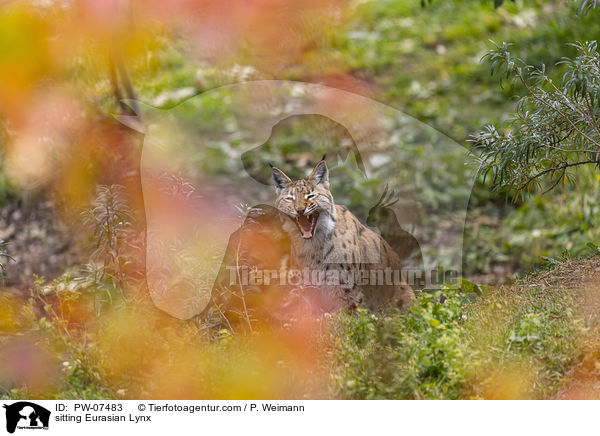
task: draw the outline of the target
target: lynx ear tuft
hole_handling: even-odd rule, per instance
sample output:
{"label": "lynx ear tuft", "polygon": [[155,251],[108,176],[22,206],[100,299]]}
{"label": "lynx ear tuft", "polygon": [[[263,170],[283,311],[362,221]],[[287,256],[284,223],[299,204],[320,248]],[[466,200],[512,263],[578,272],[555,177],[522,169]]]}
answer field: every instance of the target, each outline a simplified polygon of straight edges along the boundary
{"label": "lynx ear tuft", "polygon": [[268,164],[270,168],[274,168],[273,164],[269,162]]}
{"label": "lynx ear tuft", "polygon": [[271,165],[274,184],[276,189],[277,193],[279,193],[286,188],[288,184],[292,182],[290,178],[286,175],[279,169]]}
{"label": "lynx ear tuft", "polygon": [[323,155],[321,159],[323,161],[327,160],[326,159],[327,154],[326,153],[324,154]]}
{"label": "lynx ear tuft", "polygon": [[315,167],[312,172],[309,178],[311,180],[318,186],[322,187],[329,190],[329,175],[327,166],[325,160],[321,160]]}

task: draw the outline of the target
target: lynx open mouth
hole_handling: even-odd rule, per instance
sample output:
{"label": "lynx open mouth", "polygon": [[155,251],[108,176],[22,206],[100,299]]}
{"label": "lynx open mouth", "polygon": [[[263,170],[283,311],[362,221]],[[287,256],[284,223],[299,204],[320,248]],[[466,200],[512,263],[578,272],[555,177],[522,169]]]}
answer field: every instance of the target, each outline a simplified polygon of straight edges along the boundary
{"label": "lynx open mouth", "polygon": [[318,217],[320,213],[316,212],[308,216],[304,215],[298,215],[295,220],[298,227],[301,233],[303,238],[307,239],[312,238]]}

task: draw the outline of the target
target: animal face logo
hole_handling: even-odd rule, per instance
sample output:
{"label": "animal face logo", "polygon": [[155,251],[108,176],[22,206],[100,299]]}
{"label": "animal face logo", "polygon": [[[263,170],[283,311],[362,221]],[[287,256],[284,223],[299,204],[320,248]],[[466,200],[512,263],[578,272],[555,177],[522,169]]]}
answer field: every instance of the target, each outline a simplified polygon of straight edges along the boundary
{"label": "animal face logo", "polygon": [[6,410],[6,428],[9,433],[14,433],[17,428],[32,429],[41,428],[48,429],[50,416],[50,411],[41,406],[31,402],[22,401],[7,405],[2,405]]}
{"label": "animal face logo", "polygon": [[[330,229],[335,218],[332,194],[325,186],[325,165],[313,174],[313,181],[303,178],[309,162],[322,153],[328,153],[336,203],[352,207],[360,220],[370,214],[368,222],[393,248],[405,250],[399,255],[415,274],[424,270],[431,289],[461,276],[464,223],[474,176],[464,166],[465,151],[463,147],[434,129],[401,112],[363,96],[319,84],[272,80],[260,80],[233,84],[215,88],[180,102],[166,111],[136,101],[139,116],[123,115],[118,120],[144,135],[140,172],[146,221],[146,278],[151,298],[158,307],[174,317],[187,320],[203,312],[210,304],[231,236],[237,231],[245,213],[237,205],[263,205],[269,197],[266,186],[273,185],[274,175],[267,162],[278,163],[292,178],[278,172],[275,181],[280,201],[273,205],[286,228],[286,235],[314,245]],[[162,186],[171,176],[193,187],[193,201],[179,194],[165,205]],[[189,116],[214,101],[221,101],[226,122],[216,124],[213,117]],[[399,201],[384,195],[380,203],[368,210],[383,190],[383,182],[398,194]],[[460,175],[451,184],[445,174],[456,174],[456,168],[461,168]]]}

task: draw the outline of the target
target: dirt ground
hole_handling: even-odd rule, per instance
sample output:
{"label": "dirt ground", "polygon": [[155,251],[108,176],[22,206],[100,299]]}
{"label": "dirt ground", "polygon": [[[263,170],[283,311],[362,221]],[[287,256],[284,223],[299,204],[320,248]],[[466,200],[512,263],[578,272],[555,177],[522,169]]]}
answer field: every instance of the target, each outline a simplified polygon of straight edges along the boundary
{"label": "dirt ground", "polygon": [[6,266],[5,277],[5,286],[18,288],[25,292],[34,280],[34,274],[49,280],[61,275],[67,267],[77,264],[84,258],[82,251],[75,243],[75,232],[71,231],[68,225],[62,221],[56,212],[54,204],[50,201],[36,201],[29,204],[21,204],[17,202],[9,203],[0,207],[0,240],[6,241],[8,253],[15,259]]}

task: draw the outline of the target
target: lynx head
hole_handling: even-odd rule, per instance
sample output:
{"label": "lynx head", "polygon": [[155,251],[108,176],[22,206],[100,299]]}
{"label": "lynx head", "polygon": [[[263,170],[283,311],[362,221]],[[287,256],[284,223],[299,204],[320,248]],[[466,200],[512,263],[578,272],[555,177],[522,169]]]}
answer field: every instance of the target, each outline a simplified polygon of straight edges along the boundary
{"label": "lynx head", "polygon": [[275,205],[284,219],[283,229],[291,234],[295,232],[305,239],[309,239],[318,233],[327,233],[331,228],[335,215],[335,206],[333,198],[329,190],[329,175],[327,166],[324,157],[315,167],[308,178],[293,181],[278,168],[272,167],[274,184],[278,195]]}

